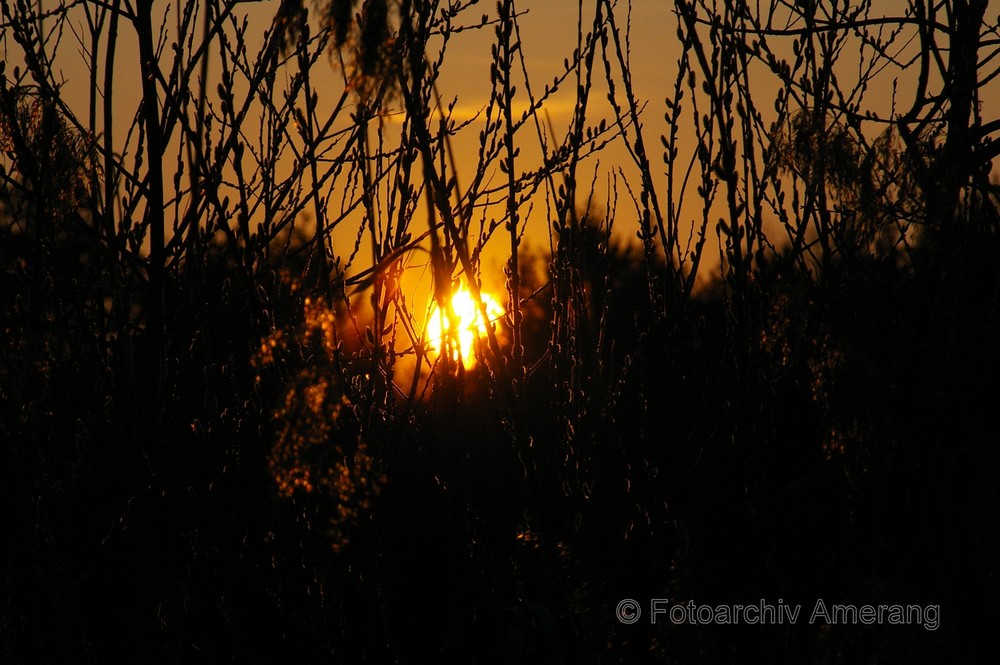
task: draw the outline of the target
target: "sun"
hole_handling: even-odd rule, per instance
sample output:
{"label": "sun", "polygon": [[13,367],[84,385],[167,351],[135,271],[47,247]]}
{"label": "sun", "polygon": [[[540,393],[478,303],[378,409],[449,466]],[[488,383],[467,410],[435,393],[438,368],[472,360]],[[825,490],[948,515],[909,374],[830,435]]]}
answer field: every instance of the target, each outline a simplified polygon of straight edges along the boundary
{"label": "sun", "polygon": [[[487,333],[487,324],[494,322],[504,314],[504,310],[495,299],[485,292],[481,292],[481,298],[486,310],[488,322],[484,320],[471,293],[463,286],[453,293],[451,304],[457,320],[457,338],[458,348],[452,351],[452,358],[456,361],[460,359],[467,368],[475,365],[475,344],[477,339],[484,337]],[[435,352],[440,355],[448,341],[451,324],[448,315],[435,305],[426,328],[426,337]]]}

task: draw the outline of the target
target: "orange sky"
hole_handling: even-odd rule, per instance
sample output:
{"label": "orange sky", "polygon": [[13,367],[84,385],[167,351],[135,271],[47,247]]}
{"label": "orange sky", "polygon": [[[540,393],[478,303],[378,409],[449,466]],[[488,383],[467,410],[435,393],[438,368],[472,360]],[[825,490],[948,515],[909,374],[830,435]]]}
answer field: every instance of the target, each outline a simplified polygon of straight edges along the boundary
{"label": "orange sky", "polygon": [[[630,14],[631,72],[636,96],[649,103],[643,115],[644,137],[654,172],[654,186],[664,209],[667,179],[660,158],[660,135],[666,133],[664,97],[672,92],[681,50],[671,3],[664,0],[635,0]],[[563,70],[563,62],[577,46],[577,3],[569,0],[521,1],[516,5],[526,13],[520,17],[521,43],[533,89],[537,92]],[[490,93],[489,67],[493,28],[470,30],[454,36],[445,59],[439,89],[445,103],[457,98],[455,120],[471,118],[487,103]],[[127,132],[140,100],[137,48],[131,26],[123,22],[119,36],[116,66],[113,134],[117,151],[128,150],[126,164],[131,164],[138,147],[135,133],[126,144]],[[88,71],[75,35],[65,34],[54,67],[65,99],[82,121],[87,117]],[[594,177],[596,206],[604,209],[610,175],[619,171],[638,190],[636,170],[620,142],[606,148],[580,168],[581,197],[585,197],[590,179]],[[522,209],[526,244],[538,253],[548,250],[551,219],[546,210],[544,190],[540,190],[530,211]],[[483,127],[481,119],[463,130],[453,141],[460,185],[467,184],[476,168],[479,130]],[[259,50],[263,31],[269,26],[279,3],[275,0],[238,5],[236,16],[247,16],[249,53]],[[509,247],[507,239],[496,236],[484,252],[482,266],[484,286],[505,301],[502,265]],[[410,305],[421,319],[421,303],[430,303],[426,252],[410,252],[409,284],[404,284]],[[334,62],[321,61],[314,73],[320,108],[331,108],[344,90],[343,78]],[[572,83],[543,108],[559,143],[565,135],[574,107]],[[889,68],[869,87],[864,106],[887,116],[892,104],[893,80],[900,72]],[[774,117],[771,101],[778,90],[776,79],[761,66],[750,74],[755,96],[766,123]],[[589,124],[612,120],[612,110],[605,97],[602,66],[597,59]],[[637,212],[620,185],[615,228],[622,239],[635,239]],[[360,213],[337,227],[332,237],[338,255],[347,255],[355,244],[361,219]],[[518,170],[533,168],[539,153],[533,128],[517,136],[521,154]],[[856,58],[846,57],[835,65],[841,86],[848,90],[866,56],[859,46]],[[679,159],[687,164],[695,150],[691,132],[690,99],[686,100]],[[695,177],[689,186],[681,223],[694,221],[701,215]],[[896,91],[898,108],[907,108],[912,100],[913,74],[907,73],[899,80]],[[700,277],[718,268],[719,256],[712,227]],[[20,61],[18,47],[5,36],[1,42],[9,73]],[[358,260],[348,270],[354,275],[370,266],[369,240],[364,238]],[[876,3],[886,15],[901,13],[905,0]],[[477,20],[482,12],[495,12],[494,4],[487,2],[471,9],[466,23]],[[360,291],[351,299],[363,321],[368,294]],[[424,208],[420,206],[412,228],[417,234],[425,228]],[[584,30],[592,23],[593,0],[584,1]],[[998,100],[999,78],[983,94],[985,100]],[[619,27],[625,28],[627,3],[617,3]],[[771,46],[791,52],[791,41],[774,39]],[[912,55],[916,42],[901,41],[903,56]],[[388,136],[400,124],[389,115],[386,119]],[[485,215],[502,218],[504,210],[498,205]],[[218,82],[218,64],[210,65],[210,79]],[[237,80],[237,98],[246,92],[246,82]],[[498,184],[503,178],[495,165],[490,172]],[[77,6],[75,26],[83,27],[81,9]],[[168,68],[169,44],[161,67]],[[516,80],[524,105],[523,82]],[[775,232],[774,240],[780,244],[783,233]],[[172,181],[169,172],[165,179],[168,190]],[[279,80],[275,87],[280,90],[287,84]],[[984,111],[989,121],[992,103]],[[340,205],[332,196],[331,208]],[[168,151],[167,164],[175,157]],[[169,7],[162,0],[157,7]]]}
{"label": "orange sky", "polygon": [[[659,158],[659,136],[666,131],[663,97],[670,93],[676,73],[676,62],[680,52],[671,2],[663,0],[635,0],[631,9],[631,72],[638,97],[649,102],[643,118],[645,139],[653,165],[659,197],[665,196],[666,179]],[[578,3],[570,0],[522,1],[516,4],[525,14],[520,19],[522,46],[536,91],[562,71],[562,62],[576,47]],[[470,116],[485,105],[490,91],[489,70],[492,28],[458,33],[450,43],[439,87],[445,101],[458,97],[456,119]],[[139,99],[136,44],[129,25],[123,24],[118,40],[114,134],[118,145],[123,145],[128,124],[136,112]],[[86,117],[86,89],[88,73],[73,35],[65,35],[55,67],[63,84],[64,95],[81,119]],[[236,16],[246,15],[249,22],[248,41],[252,52],[278,6],[277,0],[238,5]],[[608,173],[620,167],[629,179],[635,174],[622,147],[615,144],[599,154],[600,168],[596,179],[599,205],[606,195]],[[460,179],[474,170],[479,125],[473,124],[454,140]],[[545,108],[558,136],[562,137],[573,109],[572,93],[560,93]],[[868,92],[866,105],[887,114],[892,98],[892,77],[898,74],[890,69]],[[320,63],[319,74],[329,77],[319,82],[320,104],[334,104],[344,86],[335,66]],[[550,223],[540,202],[527,220],[528,241],[538,246],[547,246],[546,232]],[[612,117],[600,80],[602,69],[598,62],[591,112],[592,125]],[[778,89],[773,77],[754,71],[754,83],[763,102],[759,108],[766,114],[772,111],[768,98]],[[631,202],[620,200],[618,226],[624,237],[635,237]],[[527,168],[538,153],[533,132],[528,130],[519,138],[523,163]],[[836,63],[842,86],[856,76],[858,62]],[[876,2],[879,12],[899,14],[905,6],[905,0]],[[356,228],[343,227],[334,239],[339,247],[352,245]],[[898,88],[899,105],[904,108],[911,102],[907,96],[913,82],[904,77]],[[16,45],[4,39],[4,58],[15,65],[19,59]],[[470,9],[468,23],[484,12],[495,12],[494,4],[486,2]],[[682,159],[689,158],[693,146],[687,134],[682,132]],[[583,10],[584,30],[592,21],[593,1],[587,1]],[[627,2],[617,3],[619,25],[624,27]],[[598,160],[591,160],[581,175],[587,177],[598,168]],[[501,260],[501,255],[487,255],[488,262]],[[986,98],[996,99],[995,90],[989,90]],[[692,217],[700,205],[693,206]],[[169,7],[161,0],[158,6]]]}

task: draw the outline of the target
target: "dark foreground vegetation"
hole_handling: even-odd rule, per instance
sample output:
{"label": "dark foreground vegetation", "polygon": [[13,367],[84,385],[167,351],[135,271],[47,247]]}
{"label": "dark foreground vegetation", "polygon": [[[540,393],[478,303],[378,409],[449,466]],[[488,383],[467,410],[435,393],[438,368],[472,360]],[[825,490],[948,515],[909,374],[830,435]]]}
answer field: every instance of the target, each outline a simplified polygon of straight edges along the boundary
{"label": "dark foreground vegetation", "polygon": [[[1,2],[5,61],[0,86],[0,461],[4,554],[0,661],[12,663],[148,662],[319,663],[933,663],[984,662],[1000,619],[1000,439],[997,435],[1000,232],[992,165],[998,119],[984,100],[1000,35],[984,1],[911,1],[900,15],[883,19],[867,3],[722,3],[664,3],[676,17],[677,78],[663,83],[665,102],[637,99],[630,73],[629,6],[602,0],[579,7],[579,47],[552,84],[534,81],[522,58],[519,23],[529,3],[382,1],[276,4],[258,53],[236,2],[213,0],[170,8],[161,41],[162,7],[111,0],[41,9],[23,2]],[[426,306],[398,285],[416,265],[432,275],[432,299],[445,309],[459,280],[477,294],[485,246],[507,247],[505,317],[480,341],[474,365],[434,354],[422,333]],[[463,124],[436,83],[449,41],[472,29],[493,43],[492,96],[475,123]],[[649,620],[657,597],[679,605],[802,604],[799,621],[777,625],[691,625]],[[940,625],[824,625],[807,621],[818,598],[830,604],[937,606]],[[115,51],[126,33],[139,50],[141,92],[134,117],[116,115]],[[90,97],[66,99],[56,53],[83,61]],[[480,131],[478,163],[458,172],[449,149],[459,132]],[[592,160],[616,143],[629,158],[594,192]],[[543,111],[557,89],[576,95],[576,112],[559,128]],[[867,91],[894,78],[912,83],[887,113]],[[615,610],[628,597],[644,608],[639,622],[622,623]],[[656,113],[668,119],[662,138],[642,127]],[[314,81],[332,62],[340,88]],[[518,155],[530,143],[539,160]]]}

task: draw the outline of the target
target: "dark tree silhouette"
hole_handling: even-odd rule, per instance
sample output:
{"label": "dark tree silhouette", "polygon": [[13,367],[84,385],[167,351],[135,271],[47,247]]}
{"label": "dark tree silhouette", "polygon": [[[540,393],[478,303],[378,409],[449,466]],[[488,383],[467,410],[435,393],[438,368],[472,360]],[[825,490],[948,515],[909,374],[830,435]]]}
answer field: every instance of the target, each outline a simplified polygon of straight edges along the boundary
{"label": "dark tree silhouette", "polygon": [[[631,3],[578,2],[576,46],[553,81],[539,85],[521,29],[528,3],[504,0],[480,11],[475,0],[283,0],[265,25],[252,24],[239,0],[109,2],[0,3],[0,481],[6,548],[0,655],[3,662],[427,662],[979,662],[1000,613],[996,427],[1000,237],[992,170],[1000,125],[989,102],[1000,32],[985,0],[912,0],[895,16],[871,2],[668,2],[677,23],[677,69],[662,110],[643,98],[633,72]],[[455,36],[472,30],[491,42],[490,95],[473,120],[457,117],[459,91],[443,89],[441,74]],[[652,598],[675,604],[801,603],[802,619],[777,625],[686,624],[651,614]],[[855,606],[899,603],[940,609],[939,626],[808,622],[816,599]],[[497,283],[505,313],[476,332],[475,362],[449,354],[461,316],[451,296],[461,286],[488,319],[484,292]],[[445,342],[431,339],[425,321],[435,305],[449,324]],[[643,615],[633,624],[615,615],[622,599],[637,599]],[[498,283],[482,273],[495,246],[505,261]],[[568,120],[546,111],[560,92],[575,102]],[[584,176],[615,145],[625,161]],[[470,134],[473,159],[456,161],[456,140]]]}

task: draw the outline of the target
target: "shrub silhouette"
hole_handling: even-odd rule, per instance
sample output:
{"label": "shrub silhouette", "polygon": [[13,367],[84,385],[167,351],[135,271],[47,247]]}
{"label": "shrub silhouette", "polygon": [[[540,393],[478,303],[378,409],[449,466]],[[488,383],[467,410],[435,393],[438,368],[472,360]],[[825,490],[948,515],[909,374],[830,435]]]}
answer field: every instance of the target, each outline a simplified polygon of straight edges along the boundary
{"label": "shrub silhouette", "polygon": [[[603,1],[578,7],[578,45],[550,85],[538,87],[521,33],[524,4],[506,0],[474,17],[476,2],[282,1],[255,54],[237,2],[183,3],[161,35],[153,2],[4,7],[5,60],[0,73],[0,484],[9,541],[0,641],[9,662],[219,661],[262,662],[800,662],[976,660],[997,617],[995,410],[1000,247],[991,161],[998,145],[983,86],[995,75],[985,1],[912,2],[907,16],[876,18],[869,4],[771,3],[787,26],[745,3],[676,2],[678,70],[664,107],[663,180],[650,150],[651,115],[633,77],[629,7]],[[942,626],[726,626],[618,621],[614,610],[623,598],[720,605],[747,602],[941,604]],[[430,350],[423,319],[462,283],[481,302],[487,251],[501,244],[505,315],[479,339],[477,363],[469,367]],[[460,118],[439,77],[451,38],[472,29],[492,41],[489,98],[474,121]],[[915,103],[884,118],[868,95],[883,70],[915,79]],[[57,39],[75,29],[90,79],[83,102],[56,81],[70,48]],[[125,33],[141,51],[134,119],[118,115]],[[613,143],[626,158],[610,172],[603,203],[581,175]],[[479,131],[471,163],[455,163],[458,136]],[[564,126],[546,110],[560,92],[575,104]],[[838,73],[855,45],[866,63],[854,79]],[[909,38],[921,47],[910,64],[889,55]],[[780,91],[764,113],[764,80]]]}

